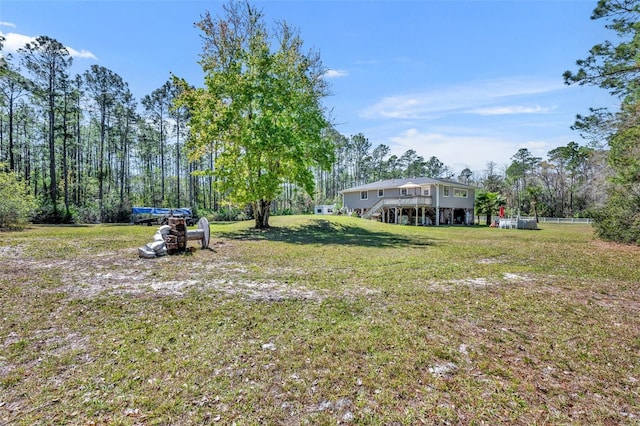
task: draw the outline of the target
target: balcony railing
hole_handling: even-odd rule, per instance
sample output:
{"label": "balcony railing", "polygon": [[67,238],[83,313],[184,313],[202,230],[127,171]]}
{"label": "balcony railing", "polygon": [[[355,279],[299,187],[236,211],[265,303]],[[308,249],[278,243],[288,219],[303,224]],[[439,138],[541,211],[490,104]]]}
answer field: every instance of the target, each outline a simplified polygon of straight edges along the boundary
{"label": "balcony railing", "polygon": [[370,218],[374,214],[386,207],[388,208],[399,207],[409,207],[432,206],[433,204],[432,196],[403,196],[401,197],[387,197],[380,200],[361,217],[366,218]]}

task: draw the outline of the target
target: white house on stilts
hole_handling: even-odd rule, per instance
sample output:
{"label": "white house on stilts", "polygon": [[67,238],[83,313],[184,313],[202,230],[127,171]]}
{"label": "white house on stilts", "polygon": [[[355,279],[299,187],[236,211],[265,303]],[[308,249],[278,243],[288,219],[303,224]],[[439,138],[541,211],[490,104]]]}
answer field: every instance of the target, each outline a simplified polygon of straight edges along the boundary
{"label": "white house on stilts", "polygon": [[409,179],[396,179],[379,181],[355,187],[341,191],[343,198],[343,208],[349,213],[355,213],[364,218],[376,219],[386,223],[421,225],[464,224],[468,225],[473,224],[475,196],[475,188],[455,181],[427,178],[413,178]]}

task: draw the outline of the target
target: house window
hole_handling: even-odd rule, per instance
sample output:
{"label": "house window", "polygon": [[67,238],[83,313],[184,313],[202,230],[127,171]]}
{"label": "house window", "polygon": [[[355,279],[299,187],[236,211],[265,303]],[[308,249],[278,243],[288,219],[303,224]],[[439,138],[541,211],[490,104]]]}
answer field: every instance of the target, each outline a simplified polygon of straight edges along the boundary
{"label": "house window", "polygon": [[467,198],[468,194],[468,190],[466,189],[464,189],[454,188],[454,191],[453,196],[456,197],[463,198]]}
{"label": "house window", "polygon": [[361,191],[360,194],[360,199],[363,200],[367,200],[368,198],[368,192],[366,191]]}
{"label": "house window", "polygon": [[430,196],[430,188],[423,188],[423,195],[426,196]]}
{"label": "house window", "polygon": [[445,197],[449,197],[450,195],[450,187],[448,186],[443,186],[443,196]]}
{"label": "house window", "polygon": [[406,196],[407,194],[407,188],[401,188],[400,191],[401,196]]}
{"label": "house window", "polygon": [[384,195],[384,191],[383,189],[379,189],[378,192],[378,197],[383,197]]}

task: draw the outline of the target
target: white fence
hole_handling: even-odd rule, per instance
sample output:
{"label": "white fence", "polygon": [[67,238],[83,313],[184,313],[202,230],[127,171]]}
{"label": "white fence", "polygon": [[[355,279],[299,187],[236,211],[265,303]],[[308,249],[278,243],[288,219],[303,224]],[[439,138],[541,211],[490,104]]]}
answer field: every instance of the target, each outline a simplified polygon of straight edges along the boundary
{"label": "white fence", "polygon": [[[593,220],[589,218],[559,218],[539,217],[538,220],[539,223],[548,223],[571,224],[589,224],[593,223]],[[535,219],[535,217],[521,217],[521,219]]]}
{"label": "white fence", "polygon": [[[593,223],[593,220],[589,218],[560,218],[542,217],[538,217],[538,223],[546,223],[569,224],[589,224]],[[521,216],[520,219],[527,220],[535,220],[535,217],[529,216]],[[499,221],[500,217],[494,216],[494,220]],[[480,223],[485,223],[484,220],[481,220]],[[482,218],[484,216],[479,216]]]}

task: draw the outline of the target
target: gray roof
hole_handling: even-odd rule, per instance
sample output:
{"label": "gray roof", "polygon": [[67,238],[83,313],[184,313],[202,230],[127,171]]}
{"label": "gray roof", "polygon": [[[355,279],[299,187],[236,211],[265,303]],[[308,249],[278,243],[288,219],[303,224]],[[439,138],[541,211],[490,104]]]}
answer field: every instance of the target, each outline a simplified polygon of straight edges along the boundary
{"label": "gray roof", "polygon": [[341,193],[356,192],[372,190],[397,188],[408,183],[412,183],[417,185],[440,184],[448,184],[463,187],[470,187],[470,186],[456,181],[445,179],[436,179],[425,177],[418,177],[414,178],[392,179],[378,181],[338,191]]}

